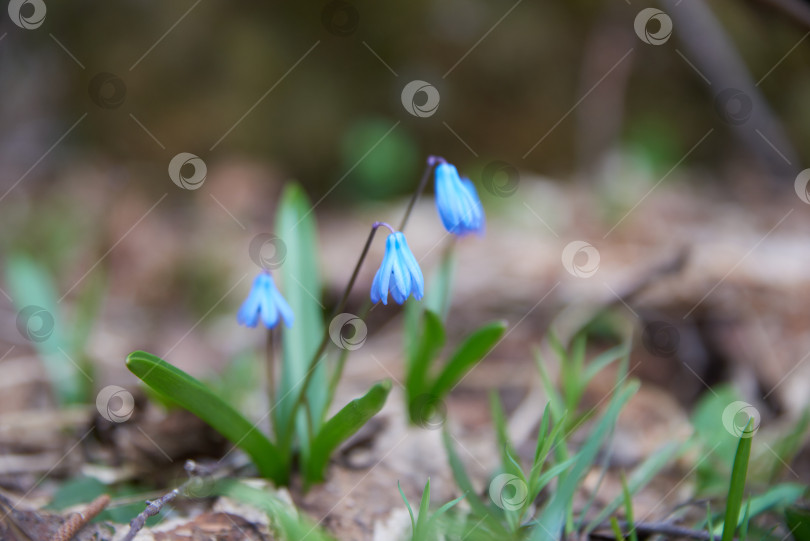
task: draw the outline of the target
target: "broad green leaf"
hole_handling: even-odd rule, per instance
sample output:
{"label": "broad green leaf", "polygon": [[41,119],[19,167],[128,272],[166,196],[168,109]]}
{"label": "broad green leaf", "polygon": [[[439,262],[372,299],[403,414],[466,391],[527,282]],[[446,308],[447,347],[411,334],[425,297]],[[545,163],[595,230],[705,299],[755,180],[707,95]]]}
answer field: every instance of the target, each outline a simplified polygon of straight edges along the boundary
{"label": "broad green leaf", "polygon": [[158,357],[144,351],[137,351],[130,354],[127,359],[127,368],[152,389],[202,419],[223,436],[248,454],[262,475],[277,484],[286,484],[288,477],[288,467],[277,447],[269,441],[265,435],[249,421],[196,379]]}
{"label": "broad green leaf", "polygon": [[[307,390],[300,389],[324,333],[324,325],[320,300],[322,287],[319,270],[320,266],[315,219],[312,207],[303,190],[298,184],[291,183],[284,190],[277,211],[275,232],[286,247],[286,258],[278,271],[283,287],[283,293],[295,316],[295,321],[291,328],[282,330],[283,354],[281,375],[278,392],[279,403],[275,409],[275,427],[281,447],[286,451],[291,442],[285,441],[293,409],[301,392],[306,392],[313,432],[317,433],[327,406],[328,386],[325,362],[318,363]],[[301,449],[304,454],[309,450],[309,430],[303,407],[294,422]]]}
{"label": "broad green leaf", "polygon": [[60,317],[56,287],[47,270],[37,262],[21,254],[10,258],[6,265],[6,277],[10,295],[13,299],[18,314],[16,322],[19,331],[35,348],[43,364],[59,404],[72,404],[84,402],[88,382],[86,376],[82,374],[72,358],[65,339],[66,332],[64,319]]}
{"label": "broad green leaf", "polygon": [[496,321],[481,327],[468,337],[455,352],[446,364],[431,388],[428,394],[440,398],[450,391],[471,368],[485,357],[498,342],[506,329],[506,323],[502,321]]}
{"label": "broad green leaf", "polygon": [[633,382],[622,388],[614,394],[606,411],[588,436],[581,448],[575,457],[575,461],[571,469],[560,482],[550,500],[537,519],[538,526],[534,528],[531,541],[555,541],[562,532],[564,523],[569,515],[574,495],[583,478],[593,464],[599,450],[614,427],[619,414],[622,408],[637,390],[639,383]]}
{"label": "broad green leaf", "polygon": [[755,418],[751,418],[740,437],[734,460],[728,494],[726,501],[726,508],[721,541],[732,541],[737,526],[743,499],[750,452],[754,429]]}
{"label": "broad green leaf", "polygon": [[385,380],[372,386],[370,390],[363,396],[353,400],[339,411],[324,424],[313,440],[311,452],[309,459],[305,464],[305,474],[308,482],[318,482],[324,479],[326,467],[333,451],[344,441],[355,433],[377,413],[381,410],[391,389],[391,380]]}

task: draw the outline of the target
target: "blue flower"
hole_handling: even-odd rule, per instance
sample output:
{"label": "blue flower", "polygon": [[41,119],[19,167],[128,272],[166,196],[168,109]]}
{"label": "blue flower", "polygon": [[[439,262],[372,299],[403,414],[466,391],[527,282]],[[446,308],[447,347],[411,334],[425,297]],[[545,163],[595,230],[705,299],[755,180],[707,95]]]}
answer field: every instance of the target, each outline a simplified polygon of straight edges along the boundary
{"label": "blue flower", "polygon": [[370,296],[373,304],[382,300],[383,304],[387,304],[389,290],[394,300],[399,304],[403,304],[411,294],[418,300],[424,296],[424,280],[422,272],[414,256],[408,246],[403,232],[393,232],[387,237],[385,253],[381,265],[374,278],[371,288]]}
{"label": "blue flower", "polygon": [[437,209],[443,224],[448,232],[461,236],[471,233],[483,234],[485,223],[483,208],[474,186],[468,178],[460,178],[456,167],[441,160],[435,168],[435,188]]}
{"label": "blue flower", "polygon": [[264,271],[257,276],[253,283],[252,289],[238,311],[237,318],[238,323],[250,327],[256,327],[260,320],[266,328],[270,329],[276,326],[281,318],[287,327],[291,327],[294,319],[293,313],[289,305],[276,287],[270,272]]}

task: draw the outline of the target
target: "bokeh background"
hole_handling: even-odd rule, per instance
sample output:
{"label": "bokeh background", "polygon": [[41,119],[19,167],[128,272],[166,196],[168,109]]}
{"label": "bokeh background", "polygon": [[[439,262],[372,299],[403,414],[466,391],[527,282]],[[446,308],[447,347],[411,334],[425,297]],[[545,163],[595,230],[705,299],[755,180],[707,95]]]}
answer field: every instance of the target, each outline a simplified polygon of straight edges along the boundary
{"label": "bokeh background", "polygon": [[[0,10],[0,261],[5,276],[0,282],[0,412],[51,411],[53,366],[94,366],[92,389],[109,383],[135,389],[138,381],[123,366],[132,349],[152,350],[195,375],[217,381],[244,410],[259,411],[239,389],[230,366],[251,356],[263,337],[237,326],[234,315],[257,269],[250,243],[272,231],[275,207],[285,181],[302,183],[318,217],[325,315],[339,298],[371,221],[398,222],[430,154],[443,155],[475,182],[487,212],[487,236],[462,241],[448,334],[456,338],[495,316],[509,320],[509,335],[456,393],[447,410],[470,431],[469,447],[486,464],[490,439],[485,394],[499,388],[509,411],[540,404],[531,352],[552,322],[571,316],[572,305],[609,306],[637,325],[634,359],[647,392],[636,404],[637,437],[625,450],[628,462],[687,427],[689,410],[710,387],[730,383],[761,411],[764,425],[798,420],[808,403],[810,324],[805,300],[810,292],[806,163],[810,162],[810,5],[800,0],[508,1],[476,0],[265,2],[210,0],[72,2],[11,1]],[[377,379],[402,374],[396,307],[386,307],[368,317],[369,342],[347,367],[343,403]],[[443,236],[428,186],[409,224],[409,241],[428,276],[441,256]],[[36,345],[20,328],[19,310],[26,304],[46,305],[57,335],[76,337],[44,371]],[[560,261],[566,245],[583,239],[598,249],[597,274],[576,271],[593,260]],[[347,308],[356,312],[364,302],[383,244],[377,241]],[[163,460],[138,434],[116,447],[131,461]],[[437,463],[412,465],[419,441],[395,454],[391,469],[442,472]],[[791,471],[797,478],[810,476],[810,455],[804,450]],[[53,302],[21,299],[46,282]],[[168,449],[176,427],[151,436]],[[173,157],[188,152],[193,161],[170,172]],[[77,466],[69,460],[53,473],[69,475]],[[178,181],[203,174],[191,187]]]}

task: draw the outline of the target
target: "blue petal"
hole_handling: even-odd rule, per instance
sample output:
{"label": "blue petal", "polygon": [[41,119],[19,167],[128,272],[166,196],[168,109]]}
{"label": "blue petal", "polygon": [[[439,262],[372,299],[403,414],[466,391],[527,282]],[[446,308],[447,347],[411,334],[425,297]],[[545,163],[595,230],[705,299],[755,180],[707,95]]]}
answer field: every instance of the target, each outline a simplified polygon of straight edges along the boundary
{"label": "blue petal", "polygon": [[[410,293],[411,279],[406,273],[405,263],[401,258],[401,252],[400,247],[404,240],[404,235],[400,232],[392,234],[395,245],[392,260],[393,258],[392,275],[394,280],[390,288],[392,293],[399,292],[401,298],[407,298]],[[400,304],[405,301],[399,301],[395,295],[395,299]]]}
{"label": "blue petal", "polygon": [[457,195],[459,188],[460,181],[458,173],[456,169],[453,165],[446,163],[441,163],[436,167],[435,174],[436,181],[435,186],[437,209],[445,229],[453,233],[459,224],[461,216],[461,210]]}
{"label": "blue petal", "polygon": [[255,327],[258,323],[262,293],[263,281],[263,272],[254,281],[250,292],[237,313],[237,322],[248,327]]}
{"label": "blue petal", "polygon": [[372,284],[370,293],[371,301],[375,304],[379,302],[381,298],[380,284],[381,278],[382,268],[380,268],[375,274]]}
{"label": "blue petal", "polygon": [[396,241],[394,235],[392,234],[387,238],[385,252],[381,266],[379,271],[380,275],[379,290],[382,302],[386,306],[388,296],[390,279],[393,272],[393,268],[396,248]]}
{"label": "blue petal", "polygon": [[424,296],[424,279],[420,268],[403,235],[399,244],[400,258],[408,272],[411,282],[411,291],[416,299],[419,300]]}
{"label": "blue petal", "polygon": [[470,203],[470,209],[469,218],[467,221],[467,226],[470,232],[483,233],[485,225],[485,216],[483,211],[483,207],[473,184],[468,178],[462,178],[461,182],[464,189],[467,194],[467,198]]}
{"label": "blue petal", "polygon": [[285,324],[289,329],[292,325],[294,320],[294,315],[292,310],[286,300],[277,288],[273,287],[272,295],[276,307]]}

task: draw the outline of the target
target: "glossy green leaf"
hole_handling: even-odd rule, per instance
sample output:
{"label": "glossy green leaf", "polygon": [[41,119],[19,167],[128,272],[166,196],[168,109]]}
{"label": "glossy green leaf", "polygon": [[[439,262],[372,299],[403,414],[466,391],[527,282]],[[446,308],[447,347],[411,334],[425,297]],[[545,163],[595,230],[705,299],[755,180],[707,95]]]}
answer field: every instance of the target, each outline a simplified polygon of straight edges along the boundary
{"label": "glossy green leaf", "polygon": [[277,447],[254,425],[195,378],[154,355],[140,350],[130,354],[127,359],[127,368],[152,389],[202,419],[223,436],[248,454],[262,475],[272,480],[277,484],[286,484],[288,477],[287,465]]}
{"label": "glossy green leaf", "polygon": [[445,338],[444,327],[440,319],[435,313],[425,310],[422,316],[422,331],[417,340],[417,345],[413,350],[413,356],[409,358],[406,373],[405,384],[410,418],[412,422],[416,422],[422,412],[413,410],[420,408],[419,398],[426,393],[428,377],[431,364],[436,358],[444,345]]}
{"label": "glossy green leaf", "polygon": [[288,433],[288,423],[294,422],[302,452],[306,453],[309,448],[309,431],[304,409],[300,408],[296,420],[290,419],[300,392],[306,392],[313,432],[317,433],[326,408],[328,395],[328,386],[325,362],[321,361],[317,366],[307,389],[300,389],[324,333],[324,325],[321,306],[319,301],[322,290],[315,218],[311,205],[302,188],[298,184],[292,183],[285,188],[277,211],[275,232],[284,244],[286,251],[284,262],[276,272],[281,278],[282,291],[294,314],[295,320],[291,328],[282,328],[283,354],[281,376],[277,393],[280,401],[275,409],[275,428],[278,440],[285,451],[291,442],[285,440]]}
{"label": "glossy green leaf", "polygon": [[391,389],[391,380],[385,380],[372,386],[370,390],[363,396],[353,400],[339,411],[325,423],[313,440],[311,452],[309,459],[305,464],[305,474],[308,482],[318,482],[324,479],[326,467],[333,451],[344,441],[355,433],[376,414],[381,410]]}
{"label": "glossy green leaf", "polygon": [[446,364],[428,392],[430,395],[440,398],[452,389],[471,368],[485,357],[499,341],[506,329],[506,323],[502,321],[496,321],[483,326],[470,335],[458,348]]}

